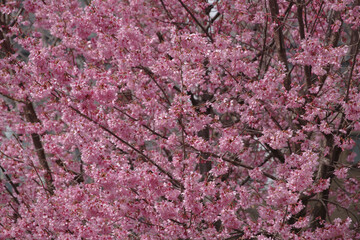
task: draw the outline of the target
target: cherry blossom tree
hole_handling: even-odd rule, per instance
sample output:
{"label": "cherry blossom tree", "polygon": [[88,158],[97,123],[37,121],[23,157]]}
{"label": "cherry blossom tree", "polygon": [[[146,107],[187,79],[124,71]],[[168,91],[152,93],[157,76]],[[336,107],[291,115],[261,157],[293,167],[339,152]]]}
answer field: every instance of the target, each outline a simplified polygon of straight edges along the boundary
{"label": "cherry blossom tree", "polygon": [[360,166],[351,150],[355,144],[353,137],[360,129],[360,73],[359,54],[360,0],[243,0],[239,1],[209,0],[40,0],[2,0],[0,4],[0,108],[0,239],[293,239],[360,239],[359,175],[353,174]]}

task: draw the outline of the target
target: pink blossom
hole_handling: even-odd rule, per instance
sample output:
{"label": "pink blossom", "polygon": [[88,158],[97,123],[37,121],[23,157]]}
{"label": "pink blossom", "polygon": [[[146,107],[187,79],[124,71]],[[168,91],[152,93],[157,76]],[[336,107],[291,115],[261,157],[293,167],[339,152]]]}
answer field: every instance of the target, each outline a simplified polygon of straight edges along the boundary
{"label": "pink blossom", "polygon": [[334,175],[335,174],[337,178],[342,179],[346,178],[347,176],[348,171],[349,169],[345,167],[337,169],[334,171]]}
{"label": "pink blossom", "polygon": [[237,1],[151,0],[122,1],[110,0],[41,0],[6,0],[0,7],[0,205],[1,239],[360,239],[356,217],[359,213],[359,180],[356,172],[360,166],[356,157],[357,133],[360,129],[360,67],[358,33],[360,25],[360,8],[353,0],[295,1]]}

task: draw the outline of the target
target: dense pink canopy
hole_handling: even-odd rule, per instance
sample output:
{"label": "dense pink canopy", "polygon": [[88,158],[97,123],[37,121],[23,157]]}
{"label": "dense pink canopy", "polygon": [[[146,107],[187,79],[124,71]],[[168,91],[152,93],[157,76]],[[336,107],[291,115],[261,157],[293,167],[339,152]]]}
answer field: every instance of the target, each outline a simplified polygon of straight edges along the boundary
{"label": "dense pink canopy", "polygon": [[0,239],[282,239],[360,239],[359,162],[353,149],[360,129],[360,60],[359,54],[360,0],[240,0],[234,1],[210,0],[3,0],[0,7]]}

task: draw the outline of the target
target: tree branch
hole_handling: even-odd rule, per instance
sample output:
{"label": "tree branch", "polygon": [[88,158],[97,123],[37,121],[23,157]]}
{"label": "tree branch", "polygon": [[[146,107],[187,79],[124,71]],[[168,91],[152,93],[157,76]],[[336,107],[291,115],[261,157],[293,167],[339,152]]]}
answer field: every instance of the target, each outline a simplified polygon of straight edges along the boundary
{"label": "tree branch", "polygon": [[[297,17],[299,25],[299,29],[300,37],[303,41],[305,38],[305,28],[303,18],[303,0],[297,0]],[[304,65],[304,70],[306,79],[306,83],[308,90],[311,86],[311,82],[312,84],[311,77],[311,66],[306,65],[305,67]]]}
{"label": "tree branch", "polygon": [[[45,171],[44,177],[46,185],[46,188],[52,196],[54,194],[55,186],[54,188],[52,174],[46,158],[45,152],[43,148],[43,146],[40,135],[36,133],[32,133],[31,135],[32,139],[38,158],[40,164]],[[31,102],[27,102],[25,108],[25,115],[27,119],[28,122],[33,123],[40,123],[40,121],[37,117],[35,110],[32,103]]]}
{"label": "tree branch", "polygon": [[[352,64],[349,75],[347,83],[347,88],[346,92],[345,101],[347,103],[349,99],[349,93],[351,82],[351,80],[353,75],[354,67],[355,69],[356,60],[359,50],[360,43],[360,39],[358,36],[358,41],[356,45],[355,52],[352,60]],[[358,32],[357,34],[359,34]]]}
{"label": "tree branch", "polygon": [[[275,36],[274,36],[278,54],[279,58],[279,59],[285,66],[286,72],[289,73],[288,63],[286,54],[286,50],[285,46],[284,37],[282,29],[282,19],[278,17],[279,13],[279,7],[277,1],[278,0],[269,0],[270,10],[272,18],[273,21],[277,23],[277,26],[275,30]],[[286,74],[286,76],[284,80],[284,85],[285,89],[289,91],[291,87],[291,79],[290,74]],[[288,9],[289,7],[290,9],[293,4],[293,2],[290,2]]]}

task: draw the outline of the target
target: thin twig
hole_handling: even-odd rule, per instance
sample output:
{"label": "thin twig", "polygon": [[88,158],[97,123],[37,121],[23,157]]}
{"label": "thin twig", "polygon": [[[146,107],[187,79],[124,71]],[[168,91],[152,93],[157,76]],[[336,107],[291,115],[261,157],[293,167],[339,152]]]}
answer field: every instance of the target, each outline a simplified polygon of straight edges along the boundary
{"label": "thin twig", "polygon": [[315,29],[315,27],[317,23],[318,18],[323,6],[324,2],[323,0],[320,5],[320,7],[317,13],[314,23],[310,32],[310,36],[311,35],[314,33]]}
{"label": "thin twig", "polygon": [[178,0],[180,3],[184,8],[190,15],[197,24],[203,31],[205,33],[212,43],[214,42],[213,38],[211,36],[204,26],[203,26],[190,10],[183,2],[182,0]]}
{"label": "thin twig", "polygon": [[27,102],[25,101],[11,97],[10,95],[3,93],[0,92],[0,95],[16,102],[25,103]]}
{"label": "thin twig", "polygon": [[10,177],[6,172],[4,168],[0,165],[0,168],[3,173],[10,184],[13,188],[16,193],[17,194],[19,195],[20,194],[18,190],[16,185],[15,185]]}
{"label": "thin twig", "polygon": [[144,71],[153,81],[162,92],[168,104],[171,105],[171,103],[165,91],[164,90],[159,84],[156,80],[154,76],[155,74],[147,67],[146,67],[139,65],[141,66],[135,67],[138,68]]}
{"label": "thin twig", "polygon": [[163,1],[164,0],[160,0],[161,4],[169,18],[171,19],[175,18],[173,16],[167,8]]}
{"label": "thin twig", "polygon": [[[162,138],[167,140],[168,138],[157,132],[146,125],[145,124],[141,124],[141,126],[145,128],[151,132],[152,133]],[[129,118],[134,121],[138,121],[138,120],[127,114],[127,113],[116,107],[113,108],[125,115]]]}
{"label": "thin twig", "polygon": [[184,185],[178,180],[173,177],[171,173],[165,170],[146,155],[141,151],[135,147],[131,144],[121,138],[112,131],[100,123],[99,123],[86,115],[82,113],[77,109],[72,106],[68,106],[70,108],[82,117],[97,125],[102,129],[107,132],[118,140],[122,143],[129,147],[140,155],[142,156],[144,161],[149,163],[154,166],[162,173],[166,175],[170,178],[170,182],[173,183],[174,186],[179,187],[184,190]]}

